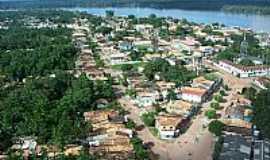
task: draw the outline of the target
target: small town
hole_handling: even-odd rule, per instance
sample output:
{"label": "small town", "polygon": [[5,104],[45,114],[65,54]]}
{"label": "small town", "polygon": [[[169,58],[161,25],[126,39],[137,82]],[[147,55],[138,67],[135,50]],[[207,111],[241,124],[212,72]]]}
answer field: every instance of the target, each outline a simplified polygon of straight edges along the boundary
{"label": "small town", "polygon": [[[42,12],[23,13],[16,19],[12,17],[12,11],[0,16],[0,44],[0,62],[0,86],[1,90],[0,115],[0,159],[62,159],[80,156],[81,159],[102,159],[123,160],[132,159],[145,160],[149,159],[172,160],[266,160],[270,159],[269,123],[270,87],[270,35],[265,33],[257,33],[241,27],[229,27],[218,23],[208,24],[201,24],[182,19],[176,19],[169,17],[158,17],[152,14],[147,17],[138,18],[133,15],[125,16],[116,16],[113,11],[108,10],[104,16],[99,16],[76,12],[63,11],[47,14]],[[41,49],[52,53],[44,56],[38,53]],[[33,62],[25,60],[28,56],[33,58]],[[16,58],[15,54],[22,54]]]}

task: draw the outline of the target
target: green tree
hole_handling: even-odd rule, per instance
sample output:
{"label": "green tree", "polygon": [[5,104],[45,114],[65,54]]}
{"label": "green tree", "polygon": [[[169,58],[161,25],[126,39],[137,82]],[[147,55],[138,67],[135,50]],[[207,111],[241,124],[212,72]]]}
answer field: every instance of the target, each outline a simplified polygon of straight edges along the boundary
{"label": "green tree", "polygon": [[225,126],[221,121],[217,120],[213,120],[212,123],[211,121],[208,127],[209,131],[217,136],[221,136],[224,126]]}
{"label": "green tree", "polygon": [[212,108],[217,110],[221,108],[220,107],[219,103],[215,102],[213,102],[210,104],[211,108]]}
{"label": "green tree", "polygon": [[144,113],[141,118],[142,118],[142,119],[146,126],[154,126],[155,124],[155,119],[156,113],[154,112],[147,112],[149,113]]}
{"label": "green tree", "polygon": [[254,66],[255,65],[252,60],[248,59],[242,59],[239,64],[246,66]]}
{"label": "green tree", "polygon": [[212,110],[209,110],[205,112],[205,117],[206,115],[208,119],[213,119],[217,118],[217,115],[215,110],[211,109]]}
{"label": "green tree", "polygon": [[253,120],[255,125],[262,131],[263,135],[269,138],[270,138],[270,116],[269,118],[270,110],[270,89],[266,90],[264,90],[260,91],[256,97],[256,99],[254,103],[254,112],[255,110],[254,118]]}
{"label": "green tree", "polygon": [[167,98],[166,96],[167,100],[171,101],[169,100],[176,100],[177,98],[177,96],[175,92],[173,92],[175,91],[171,89],[168,91]]}

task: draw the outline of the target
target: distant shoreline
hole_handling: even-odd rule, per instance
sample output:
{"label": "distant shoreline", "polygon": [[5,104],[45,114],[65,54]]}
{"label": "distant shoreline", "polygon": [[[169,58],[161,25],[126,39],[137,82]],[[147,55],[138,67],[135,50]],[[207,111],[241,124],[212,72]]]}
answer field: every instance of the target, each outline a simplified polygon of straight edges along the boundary
{"label": "distant shoreline", "polygon": [[135,0],[97,0],[99,1],[93,0],[72,0],[70,1],[64,0],[10,0],[12,1],[6,0],[0,0],[0,9],[4,10],[7,9],[28,9],[63,8],[72,8],[76,7],[89,8],[96,8],[119,7],[117,8],[126,7],[132,7],[160,9],[173,9],[205,11],[223,11],[233,13],[253,14],[270,15],[270,0]]}

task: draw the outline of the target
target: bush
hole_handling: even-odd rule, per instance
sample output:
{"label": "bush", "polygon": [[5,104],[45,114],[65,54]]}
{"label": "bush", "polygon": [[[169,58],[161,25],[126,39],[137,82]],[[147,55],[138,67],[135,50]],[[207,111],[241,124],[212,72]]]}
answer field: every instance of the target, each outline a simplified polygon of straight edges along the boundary
{"label": "bush", "polygon": [[220,93],[221,96],[227,96],[226,92],[223,90],[221,90]]}
{"label": "bush", "polygon": [[215,97],[214,95],[214,99],[218,102],[225,102],[225,99],[222,98],[224,97],[220,95],[216,95]]}
{"label": "bush", "polygon": [[217,115],[215,110],[209,110],[205,112],[205,117],[206,115],[208,119],[213,119],[217,118]]}
{"label": "bush", "polygon": [[150,127],[155,125],[155,114],[156,116],[155,112],[147,112],[149,113],[144,113],[142,116],[142,120],[145,124],[146,126]]}
{"label": "bush", "polygon": [[147,159],[149,158],[149,154],[148,154],[147,150],[144,149],[143,145],[142,140],[137,137],[133,137],[131,140],[131,142],[134,148],[135,154],[136,159],[140,159],[144,160],[142,159]]}
{"label": "bush", "polygon": [[217,120],[212,121],[209,125],[208,131],[209,129],[209,131],[217,136],[220,136],[222,133],[224,126],[225,125],[221,122]]}
{"label": "bush", "polygon": [[129,119],[128,120],[128,121],[125,125],[125,127],[131,129],[135,129],[136,125],[137,124],[133,121]]}
{"label": "bush", "polygon": [[228,85],[224,85],[224,89],[227,91],[231,90],[230,89]]}
{"label": "bush", "polygon": [[213,102],[210,104],[211,108],[212,108],[217,110],[221,108],[220,107],[219,103],[215,102]]}

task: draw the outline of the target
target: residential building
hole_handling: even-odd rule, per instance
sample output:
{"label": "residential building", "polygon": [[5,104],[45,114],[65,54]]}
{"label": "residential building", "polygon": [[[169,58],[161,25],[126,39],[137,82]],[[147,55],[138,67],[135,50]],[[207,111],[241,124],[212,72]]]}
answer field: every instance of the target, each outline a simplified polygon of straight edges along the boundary
{"label": "residential building", "polygon": [[180,134],[180,127],[183,120],[184,119],[180,116],[172,115],[160,115],[156,117],[155,126],[159,133],[159,135],[161,139],[165,139],[169,140],[174,138]]}
{"label": "residential building", "polygon": [[110,63],[111,65],[124,64],[128,61],[128,55],[123,53],[113,53],[115,54],[111,54],[110,57]]}
{"label": "residential building", "polygon": [[156,90],[147,89],[142,91],[137,91],[136,93],[136,97],[135,102],[139,107],[143,107],[150,106],[157,103],[157,102],[160,98],[160,95],[158,91]]}
{"label": "residential building", "polygon": [[132,43],[127,41],[120,41],[118,45],[118,47],[120,50],[121,51],[128,51],[132,49],[133,47]]}
{"label": "residential building", "polygon": [[167,104],[165,106],[167,112],[174,115],[180,115],[184,117],[190,117],[194,112],[196,108],[194,107],[196,106],[191,103],[181,100],[177,100],[175,101],[171,101]]}
{"label": "residential building", "polygon": [[198,88],[187,87],[183,87],[181,90],[182,93],[181,98],[186,101],[190,102],[199,103],[205,102],[207,99],[207,91],[206,89]]}
{"label": "residential building", "polygon": [[133,154],[133,147],[129,139],[133,137],[133,131],[129,129],[125,128],[124,124],[125,118],[119,115],[118,112],[111,110],[102,110],[98,111],[84,112],[85,121],[90,122],[93,127],[89,137],[86,140],[90,147],[89,150],[90,153],[102,156],[103,158],[110,159],[117,159],[122,160],[129,159]]}
{"label": "residential building", "polygon": [[175,85],[176,84],[172,82],[158,81],[157,80],[156,84],[161,95],[162,95],[163,99],[166,99],[168,94],[170,90],[174,91]]}

